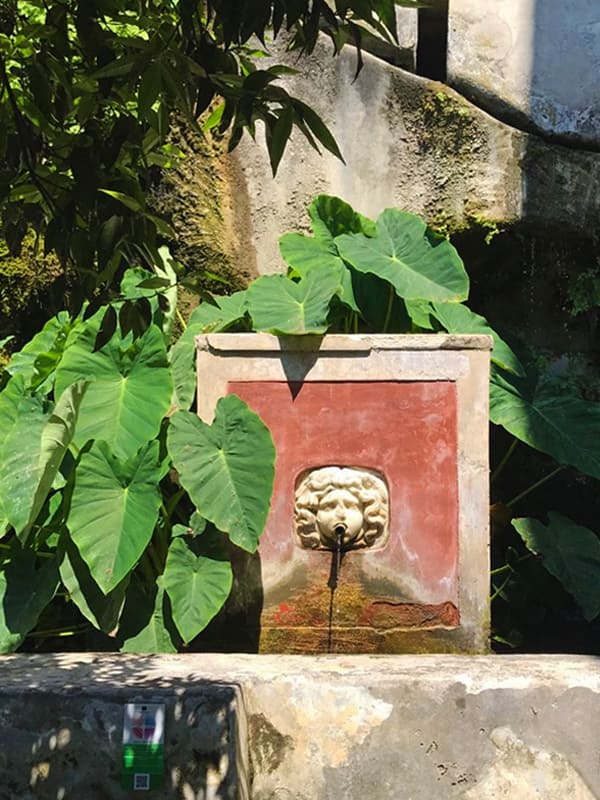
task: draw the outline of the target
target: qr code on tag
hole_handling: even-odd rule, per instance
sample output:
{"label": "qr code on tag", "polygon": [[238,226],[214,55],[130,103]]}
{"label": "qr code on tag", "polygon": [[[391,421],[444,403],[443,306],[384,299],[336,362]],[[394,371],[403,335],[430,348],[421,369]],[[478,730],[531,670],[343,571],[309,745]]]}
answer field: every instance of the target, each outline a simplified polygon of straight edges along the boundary
{"label": "qr code on tag", "polygon": [[134,775],[134,779],[133,790],[150,790],[150,773],[135,773]]}

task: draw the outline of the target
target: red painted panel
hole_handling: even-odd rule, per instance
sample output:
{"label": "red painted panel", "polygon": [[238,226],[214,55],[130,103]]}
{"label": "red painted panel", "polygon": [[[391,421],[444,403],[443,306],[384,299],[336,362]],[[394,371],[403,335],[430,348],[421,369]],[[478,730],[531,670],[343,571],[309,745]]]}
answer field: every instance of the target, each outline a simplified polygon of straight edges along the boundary
{"label": "red painted panel", "polygon": [[[386,477],[390,493],[390,540],[384,551],[371,553],[363,563],[376,573],[380,566],[388,584],[390,575],[398,575],[398,585],[403,585],[410,601],[424,603],[457,602],[457,458],[456,390],[454,382],[307,382],[296,386],[283,382],[232,382],[228,386],[229,392],[239,395],[260,415],[271,430],[277,450],[276,476],[272,507],[260,547],[263,566],[273,561],[288,565],[298,559],[293,534],[293,505],[295,484],[299,475],[307,469],[328,465],[364,467],[379,471]],[[328,555],[304,551],[304,582],[312,564],[316,565]],[[366,557],[358,552],[347,554],[347,558],[360,559]],[[269,594],[269,586],[265,585],[265,602]]]}

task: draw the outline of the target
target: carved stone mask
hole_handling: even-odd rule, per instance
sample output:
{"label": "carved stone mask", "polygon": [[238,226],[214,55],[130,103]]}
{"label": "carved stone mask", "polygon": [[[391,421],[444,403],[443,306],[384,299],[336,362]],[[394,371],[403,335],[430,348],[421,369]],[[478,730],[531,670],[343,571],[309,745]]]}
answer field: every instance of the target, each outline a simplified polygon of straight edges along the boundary
{"label": "carved stone mask", "polygon": [[343,549],[360,549],[384,546],[388,537],[388,491],[384,479],[370,470],[345,467],[329,466],[314,469],[302,475],[296,487],[294,516],[296,538],[301,547],[313,549],[331,550],[336,548],[340,539]]}

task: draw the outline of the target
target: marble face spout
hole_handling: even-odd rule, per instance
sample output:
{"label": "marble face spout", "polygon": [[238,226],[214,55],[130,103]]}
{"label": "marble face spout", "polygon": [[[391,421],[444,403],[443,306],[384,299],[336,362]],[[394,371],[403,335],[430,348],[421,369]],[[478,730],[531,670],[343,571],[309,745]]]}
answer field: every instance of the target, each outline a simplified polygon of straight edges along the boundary
{"label": "marble face spout", "polygon": [[385,546],[388,536],[388,490],[384,480],[374,472],[364,469],[334,466],[314,468],[301,476],[296,488],[294,517],[296,541],[303,548],[323,550],[335,550],[340,542],[344,550],[373,548]]}

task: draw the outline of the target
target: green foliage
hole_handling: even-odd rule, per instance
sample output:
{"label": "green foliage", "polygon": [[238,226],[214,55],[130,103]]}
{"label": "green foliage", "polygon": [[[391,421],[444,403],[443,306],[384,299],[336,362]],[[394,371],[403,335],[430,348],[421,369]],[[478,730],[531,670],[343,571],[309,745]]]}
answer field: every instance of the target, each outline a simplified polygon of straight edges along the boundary
{"label": "green foliage", "polygon": [[163,582],[172,604],[174,622],[184,642],[188,643],[203,630],[220,609],[227,598],[232,587],[233,577],[231,566],[224,551],[222,538],[217,532],[211,531],[199,536],[193,536],[182,526],[175,526],[166,562]]}
{"label": "green foliage", "polygon": [[[160,172],[175,164],[182,154],[169,138],[178,118],[184,118],[198,133],[229,135],[229,148],[234,149],[245,131],[255,137],[258,123],[262,123],[272,166],[275,173],[293,128],[301,132],[315,149],[322,147],[341,158],[337,143],[318,115],[300,99],[290,96],[278,80],[294,70],[278,65],[260,68],[264,50],[256,50],[256,42],[287,31],[289,49],[310,54],[321,31],[331,38],[337,54],[348,40],[358,46],[358,67],[363,26],[392,42],[396,38],[394,0],[356,0],[332,5],[324,0],[255,0],[251,3],[154,0],[17,0],[2,7],[10,9],[0,31],[0,214],[3,235],[13,256],[17,254],[29,229],[41,235],[43,253],[55,253],[62,264],[79,272],[71,294],[71,311],[75,311],[98,290],[116,289],[122,268],[143,259],[149,267],[157,263],[157,244],[174,235],[168,222],[155,214],[145,198]],[[415,7],[417,0],[403,0],[403,4]]]}
{"label": "green foliage", "polygon": [[[533,449],[549,455],[559,464],[509,502],[494,506],[507,525],[512,516],[512,507],[555,475],[567,464],[594,478],[600,478],[600,420],[598,404],[583,399],[574,387],[541,378],[529,363],[524,364],[485,319],[460,302],[468,297],[468,279],[459,255],[450,243],[435,236],[419,218],[397,209],[386,209],[375,223],[362,216],[337,197],[318,196],[309,207],[313,236],[287,233],[280,240],[281,253],[288,266],[287,274],[257,279],[245,293],[237,293],[234,314],[220,317],[212,309],[200,329],[218,329],[222,321],[229,330],[243,318],[243,329],[265,330],[286,335],[333,332],[433,332],[443,330],[454,333],[491,335],[493,341],[490,415],[493,422]],[[550,524],[542,540],[542,523],[524,520],[514,522],[527,549],[524,554],[514,556],[512,545],[507,551],[506,562],[493,571],[494,597],[512,603],[510,592],[519,581],[539,582],[549,603],[557,601],[535,567],[521,563],[541,551],[546,567],[574,597],[588,620],[599,615],[594,586],[600,585],[600,563],[594,554],[599,547],[596,534],[551,511]],[[513,630],[509,639],[497,632],[497,639],[506,644],[515,639]],[[513,445],[500,466],[502,471],[514,449]],[[216,300],[225,307],[226,298]]]}
{"label": "green foliage", "polygon": [[502,426],[521,441],[536,449],[549,454],[560,464],[572,466],[593,477],[600,478],[600,408],[597,403],[586,401],[572,393],[559,392],[553,383],[544,381],[531,369],[526,378],[518,378],[497,373],[493,374],[490,392],[490,416],[493,422]]}
{"label": "green foliage", "polygon": [[[185,410],[167,418],[173,391],[172,366],[167,347],[173,289],[170,278],[159,279],[134,269],[123,277],[123,296],[113,305],[71,318],[65,312],[49,321],[41,332],[6,364],[0,400],[0,589],[0,650],[6,653],[18,647],[37,624],[37,635],[44,635],[43,618],[60,584],[61,592],[91,625],[115,637],[125,651],[175,651],[201,631],[224,604],[232,586],[232,574],[224,538],[253,553],[265,522],[273,481],[274,448],[267,429],[239,398],[232,396],[221,400],[212,427]],[[135,332],[123,310],[141,296],[147,301],[151,319],[146,329]],[[173,462],[181,469],[178,477],[169,468]],[[186,365],[193,380],[194,368],[192,360]]]}
{"label": "green foliage", "polygon": [[[195,394],[194,337],[201,332],[266,330],[282,335],[321,334],[327,332],[440,332],[488,334],[493,338],[491,401],[491,419],[519,440],[557,462],[549,472],[510,501],[495,503],[495,513],[506,526],[513,516],[512,507],[568,465],[595,479],[600,478],[597,404],[583,400],[572,386],[542,378],[478,315],[461,302],[468,295],[468,281],[461,259],[449,242],[439,240],[420,220],[405,212],[388,208],[374,223],[337,198],[319,196],[310,207],[313,236],[285,234],[280,248],[288,263],[287,274],[258,278],[248,289],[228,297],[205,297],[179,340],[167,349],[178,270],[164,256],[160,274],[134,270],[124,274],[121,296],[109,306],[87,308],[81,315],[56,317],[8,363],[0,398],[0,523],[2,536],[0,642],[5,651],[19,647],[60,585],[90,624],[115,636],[125,652],[174,652],[191,641],[219,611],[232,586],[232,573],[224,545],[226,541],[254,553],[269,510],[275,454],[270,435],[258,417],[233,395],[219,401],[212,426],[191,413]],[[537,587],[549,604],[556,603],[556,578],[572,595],[587,620],[599,614],[600,546],[595,533],[552,511],[547,526],[531,518],[514,520],[521,548],[507,547],[506,562],[492,571],[493,598],[510,605],[522,587]],[[497,640],[514,644],[517,635],[508,624],[497,631]],[[24,576],[40,585],[32,598],[23,591]],[[514,449],[512,445],[496,472],[502,472]],[[23,613],[15,612],[25,596]]]}
{"label": "green foliage", "polygon": [[328,327],[327,318],[332,297],[341,289],[340,276],[325,267],[321,269],[313,268],[306,276],[292,282],[284,275],[264,276],[253,282],[248,290],[248,311],[253,320],[255,330],[287,335],[322,334],[326,332]]}
{"label": "green foliage", "polygon": [[5,333],[16,334],[23,341],[29,336],[31,330],[36,330],[36,323],[42,308],[47,308],[49,303],[49,295],[52,291],[53,285],[62,274],[62,269],[58,259],[53,253],[45,253],[43,242],[30,227],[25,234],[18,254],[12,253],[1,237],[0,228],[0,340]]}
{"label": "green foliage", "polygon": [[588,529],[574,523],[569,519],[555,512],[549,512],[547,526],[538,520],[529,518],[514,519],[512,523],[530,551],[541,556],[545,567],[553,574],[574,597],[583,611],[584,616],[589,621],[600,615],[600,541],[597,535]]}
{"label": "green foliage", "polygon": [[38,560],[31,549],[22,549],[14,541],[8,552],[3,554],[3,562],[0,571],[0,602],[2,610],[0,617],[0,654],[11,653],[22,643],[28,631],[34,627],[40,614],[54,596],[58,588],[59,580],[56,558]]}
{"label": "green foliage", "polygon": [[399,296],[406,300],[427,299],[434,301],[464,301],[468,294],[468,278],[461,260],[452,245],[445,239],[437,236],[427,227],[425,222],[414,215],[394,209],[388,209],[381,214],[377,221],[376,234],[371,237],[358,233],[341,235],[335,240],[338,250],[343,259],[358,271],[376,275],[392,285]]}
{"label": "green foliage", "polygon": [[232,542],[248,552],[255,552],[268,513],[274,472],[275,451],[269,432],[257,415],[249,411],[244,402],[234,395],[219,399],[217,405],[213,425],[209,426],[191,412],[180,410],[172,417],[169,432],[168,443],[174,463],[200,514],[209,519],[221,530],[228,533]]}

